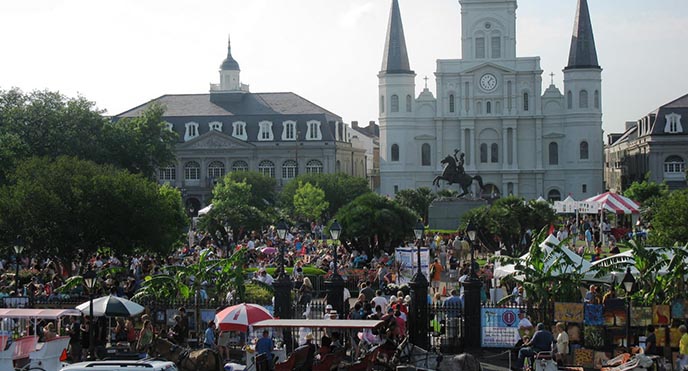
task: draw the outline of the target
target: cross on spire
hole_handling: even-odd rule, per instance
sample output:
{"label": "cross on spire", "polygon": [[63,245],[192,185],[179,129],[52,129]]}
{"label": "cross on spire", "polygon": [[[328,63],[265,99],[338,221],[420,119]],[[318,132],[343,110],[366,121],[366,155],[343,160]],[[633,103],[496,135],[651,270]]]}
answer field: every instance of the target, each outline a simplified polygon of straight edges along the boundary
{"label": "cross on spire", "polygon": [[427,89],[427,85],[428,77],[426,76],[424,77],[425,83],[425,89]]}
{"label": "cross on spire", "polygon": [[550,73],[551,81],[551,85],[554,85],[553,81],[554,73],[552,73],[554,72]]}

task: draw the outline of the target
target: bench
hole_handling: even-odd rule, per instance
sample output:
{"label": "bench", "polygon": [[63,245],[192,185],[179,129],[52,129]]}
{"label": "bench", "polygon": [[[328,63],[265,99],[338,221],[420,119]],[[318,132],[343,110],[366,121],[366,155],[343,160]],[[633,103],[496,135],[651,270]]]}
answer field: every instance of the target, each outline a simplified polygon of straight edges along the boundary
{"label": "bench", "polygon": [[12,358],[16,367],[20,368],[26,365],[29,361],[29,354],[34,351],[35,351],[38,343],[38,336],[25,336],[14,341],[14,350]]}
{"label": "bench", "polygon": [[30,363],[30,367],[39,367],[46,370],[59,370],[61,367],[60,357],[64,350],[68,348],[70,337],[68,336],[63,336],[61,337],[56,337],[44,342],[41,348],[33,352],[29,353]]}
{"label": "bench", "polygon": [[343,359],[345,357],[340,353],[331,353],[325,355],[321,360],[313,365],[312,371],[329,371],[333,369],[336,369]]}
{"label": "bench", "polygon": [[289,371],[303,368],[305,364],[308,354],[309,348],[306,346],[301,346],[294,351],[285,361],[281,362],[277,362],[274,367],[275,371]]}

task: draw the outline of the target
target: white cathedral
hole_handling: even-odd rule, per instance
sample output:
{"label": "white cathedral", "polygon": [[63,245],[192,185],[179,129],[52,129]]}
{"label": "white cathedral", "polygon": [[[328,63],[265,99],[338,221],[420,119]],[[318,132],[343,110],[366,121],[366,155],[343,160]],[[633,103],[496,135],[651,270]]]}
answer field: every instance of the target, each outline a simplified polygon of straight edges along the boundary
{"label": "white cathedral", "polygon": [[[436,83],[437,98],[426,88],[415,98],[415,74],[409,64],[398,0],[393,0],[379,80],[380,163],[381,195],[391,195],[400,190],[432,185],[432,179],[443,171],[441,160],[458,149],[465,154],[465,172],[470,175],[481,175],[485,184],[484,196],[516,195],[531,199],[542,197],[556,201],[570,195],[579,200],[603,192],[603,144],[601,98],[601,68],[598,63],[587,1],[579,0],[567,66],[563,69],[564,79],[563,93],[552,83],[542,92],[542,71],[539,57],[516,57],[516,0],[459,0],[461,7],[461,59],[437,60]],[[442,182],[441,187],[459,188]]]}

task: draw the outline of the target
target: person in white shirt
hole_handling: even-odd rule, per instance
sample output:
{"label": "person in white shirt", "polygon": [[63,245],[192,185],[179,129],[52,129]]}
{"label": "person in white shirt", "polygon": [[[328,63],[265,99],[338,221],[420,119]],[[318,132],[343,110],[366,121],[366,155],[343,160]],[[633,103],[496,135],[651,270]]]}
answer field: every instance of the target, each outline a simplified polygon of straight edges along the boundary
{"label": "person in white shirt", "polygon": [[382,309],[382,313],[386,313],[387,307],[389,303],[387,299],[383,296],[382,297],[382,293],[381,289],[376,291],[376,296],[371,300],[373,304],[373,308],[374,308],[379,305]]}
{"label": "person in white shirt", "polygon": [[533,326],[527,317],[525,311],[521,310],[518,315],[519,319],[518,328],[515,339],[516,343],[516,346],[518,346],[527,340],[526,338],[530,338],[533,333]]}
{"label": "person in white shirt", "polygon": [[262,268],[258,271],[258,275],[255,279],[271,286],[274,280],[272,276],[268,274],[264,268]]}

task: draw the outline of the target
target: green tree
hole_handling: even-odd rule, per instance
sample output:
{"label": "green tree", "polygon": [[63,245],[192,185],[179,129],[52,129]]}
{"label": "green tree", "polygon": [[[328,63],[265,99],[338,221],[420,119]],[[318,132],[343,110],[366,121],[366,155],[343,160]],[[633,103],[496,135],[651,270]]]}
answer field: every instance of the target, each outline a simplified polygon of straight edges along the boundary
{"label": "green tree", "polygon": [[152,178],[157,168],[171,164],[175,160],[174,147],[178,138],[178,134],[167,129],[163,119],[164,107],[156,104],[146,109],[140,116],[132,118],[126,118],[113,122],[107,122],[104,126],[100,139],[102,151],[99,162],[110,163],[128,170],[133,173],[140,173]]}
{"label": "green tree", "polygon": [[366,180],[363,178],[355,177],[341,173],[333,174],[303,174],[298,176],[295,180],[288,183],[284,186],[280,194],[280,205],[291,213],[295,212],[293,202],[299,182],[312,184],[323,190],[325,194],[325,200],[330,204],[325,217],[328,218],[335,214],[340,208],[349,203],[359,196],[371,192]]}
{"label": "green tree", "polygon": [[651,230],[649,235],[650,241],[658,246],[671,246],[677,243],[684,243],[688,242],[688,189],[672,191],[668,196],[660,198],[661,202],[658,202],[652,222],[653,229]]}
{"label": "green tree", "polygon": [[64,258],[68,260],[75,258],[80,250],[87,254],[92,254],[100,247],[110,247],[118,254],[127,254],[138,251],[169,253],[174,242],[179,240],[186,220],[178,190],[168,187],[163,187],[139,175],[135,175],[108,165],[101,165],[71,157],[59,157],[54,160],[46,158],[32,158],[20,163],[9,178],[9,184],[0,188],[0,236],[6,237],[21,234],[28,242],[29,253],[36,257]]}
{"label": "green tree", "polygon": [[404,239],[413,237],[413,227],[419,218],[412,210],[384,197],[371,192],[360,196],[350,203],[341,208],[335,217],[342,226],[342,239],[352,240],[358,246],[366,249],[373,245],[373,241],[377,239],[379,247],[388,250],[390,246],[400,244]]}
{"label": "green tree", "polygon": [[433,193],[431,189],[427,187],[420,187],[416,189],[405,189],[396,193],[395,200],[401,205],[410,208],[423,218],[427,223],[429,207],[432,202],[438,196]]}
{"label": "green tree", "polygon": [[293,202],[296,214],[297,215],[306,218],[307,221],[313,221],[318,220],[324,211],[329,207],[329,203],[325,199],[325,194],[323,190],[309,183],[303,183],[299,180],[299,186],[295,193]]}
{"label": "green tree", "polygon": [[275,204],[276,198],[275,194],[276,180],[273,178],[254,171],[240,171],[236,172],[231,172],[225,176],[225,183],[228,179],[235,182],[243,182],[251,186],[252,193],[250,195],[248,203],[253,206],[259,209],[264,210],[268,208],[272,208]]}
{"label": "green tree", "polygon": [[224,179],[213,188],[213,207],[208,214],[202,217],[206,226],[212,223],[216,225],[230,224],[235,240],[238,239],[240,231],[248,229],[260,230],[263,225],[269,221],[269,213],[263,209],[255,206],[252,202],[261,203],[257,202],[253,186],[244,181],[234,181],[231,176],[227,175]]}
{"label": "green tree", "polygon": [[641,205],[641,214],[643,219],[648,222],[652,221],[657,208],[663,201],[669,192],[668,187],[665,183],[658,183],[646,180],[639,182],[633,182],[628,189],[624,191],[623,195],[637,202]]}

